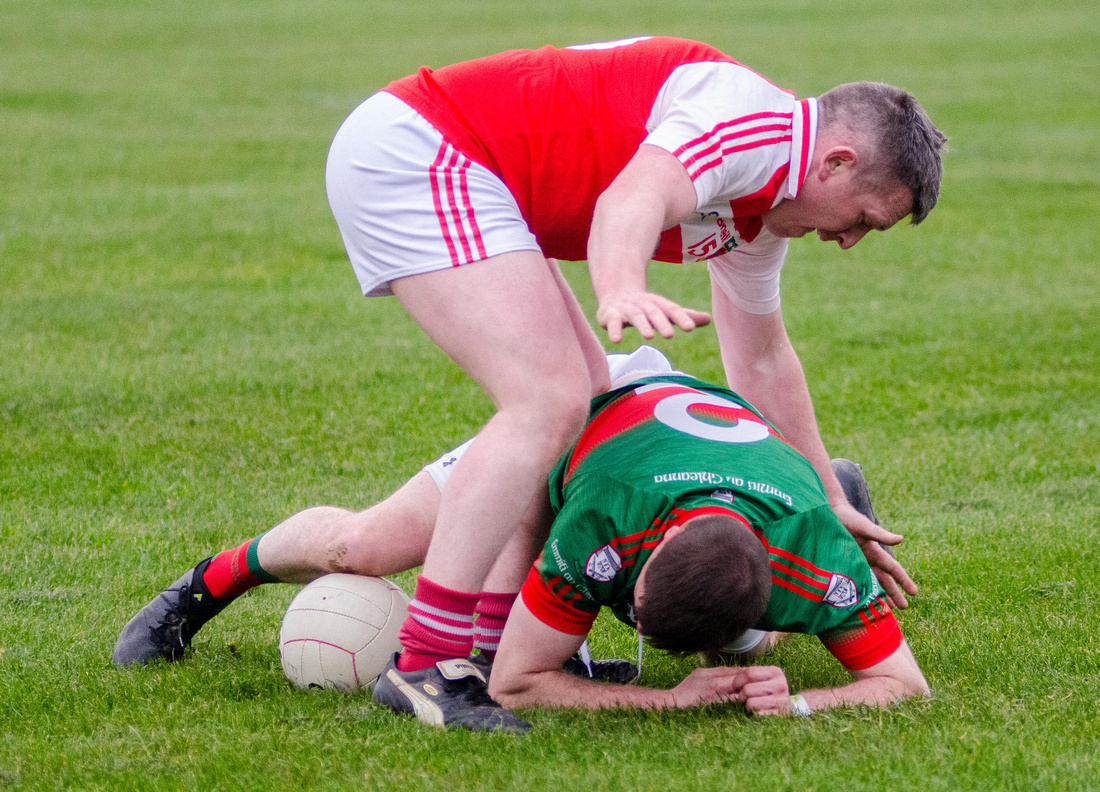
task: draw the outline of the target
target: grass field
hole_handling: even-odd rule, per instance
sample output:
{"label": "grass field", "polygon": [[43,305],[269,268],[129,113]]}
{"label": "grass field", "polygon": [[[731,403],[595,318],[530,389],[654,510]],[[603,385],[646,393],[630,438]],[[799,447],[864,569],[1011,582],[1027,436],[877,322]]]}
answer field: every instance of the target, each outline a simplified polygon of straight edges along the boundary
{"label": "grass field", "polygon": [[[316,0],[156,3],[145,0],[0,0],[0,789],[342,789],[829,790],[1086,789],[1100,787],[1100,572],[1100,7],[1092,0],[958,2],[888,0],[859,8],[834,0],[560,2]],[[784,317],[803,360],[829,450],[865,463],[881,519],[908,537],[899,555],[923,588],[900,621],[936,695],[883,712],[854,709],[800,719],[753,720],[732,709],[660,714],[527,711],[536,730],[524,740],[436,731],[391,716],[362,697],[293,691],[279,670],[276,625],[295,587],[269,586],[253,592],[201,633],[187,662],[119,672],[108,662],[117,631],[141,604],[201,557],[249,538],[309,504],[368,505],[481,424],[491,412],[481,393],[422,336],[393,301],[361,299],[324,197],[323,162],[334,129],[363,96],[425,63],[436,66],[509,48],[625,37],[661,32],[708,40],[803,96],[851,79],[882,79],[912,89],[952,140],[942,201],[924,225],[870,237],[848,254],[810,239],[794,242],[784,277]],[[794,688],[843,682],[843,672],[813,639],[797,639],[776,653]],[[661,344],[681,368],[721,381],[714,333],[704,330]],[[702,267],[654,265],[652,286],[698,308],[709,301]],[[648,652],[644,683],[672,686],[694,663]],[[597,655],[631,656],[633,636],[601,620],[594,642]],[[566,267],[590,314],[594,309],[583,263]]]}

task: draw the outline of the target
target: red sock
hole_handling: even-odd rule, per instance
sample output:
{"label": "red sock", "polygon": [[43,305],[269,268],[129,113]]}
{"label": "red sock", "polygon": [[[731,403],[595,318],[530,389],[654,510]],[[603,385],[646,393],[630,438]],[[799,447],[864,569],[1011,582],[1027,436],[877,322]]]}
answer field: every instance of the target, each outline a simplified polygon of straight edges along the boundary
{"label": "red sock", "polygon": [[429,667],[442,660],[469,657],[473,642],[473,614],[480,595],[447,589],[420,575],[417,580],[414,598],[408,609],[408,615],[399,632],[399,638],[404,649],[397,662],[400,671],[417,671]]}
{"label": "red sock", "polygon": [[279,580],[262,569],[255,552],[262,535],[244,543],[237,548],[221,552],[212,559],[203,574],[202,580],[212,597],[220,599],[233,598],[263,583],[277,582]]}
{"label": "red sock", "polygon": [[491,592],[482,592],[475,609],[474,646],[484,655],[493,660],[498,649],[500,640],[507,618],[518,595],[516,592],[505,593]]}

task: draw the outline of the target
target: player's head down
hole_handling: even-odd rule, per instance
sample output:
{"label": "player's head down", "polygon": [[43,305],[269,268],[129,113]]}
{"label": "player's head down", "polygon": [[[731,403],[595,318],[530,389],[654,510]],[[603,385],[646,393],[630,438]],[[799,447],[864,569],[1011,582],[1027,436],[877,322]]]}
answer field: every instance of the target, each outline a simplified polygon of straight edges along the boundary
{"label": "player's head down", "polygon": [[923,108],[913,96],[901,88],[877,82],[855,82],[838,86],[819,97],[820,128],[827,129],[839,124],[866,143],[864,175],[883,184],[899,183],[908,188],[912,196],[911,224],[919,224],[937,203],[942,175],[941,151],[947,138],[936,128]]}
{"label": "player's head down", "polygon": [[644,589],[636,599],[635,612],[640,630],[654,646],[667,651],[689,653],[716,649],[729,643],[754,626],[766,608],[771,588],[771,575],[767,552],[755,535],[732,517],[724,515],[705,515],[685,522],[682,531],[666,540],[644,568]]}

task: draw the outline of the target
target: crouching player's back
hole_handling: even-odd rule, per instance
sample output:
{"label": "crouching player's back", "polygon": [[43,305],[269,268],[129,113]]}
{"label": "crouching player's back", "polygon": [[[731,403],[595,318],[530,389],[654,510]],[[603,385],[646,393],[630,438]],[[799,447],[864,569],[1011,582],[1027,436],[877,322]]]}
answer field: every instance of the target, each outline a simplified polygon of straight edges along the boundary
{"label": "crouching player's back", "polygon": [[[835,516],[813,467],[746,402],[728,390],[677,374],[643,379],[599,397],[585,432],[551,476],[551,499],[556,515],[548,541],[525,584],[502,639],[490,684],[504,706],[679,707],[736,700],[757,714],[800,713],[843,704],[883,704],[930,691],[881,589],[856,542]],[[853,677],[849,685],[791,695],[782,669],[773,666],[698,669],[669,691],[595,684],[560,672],[562,661],[578,649],[601,607],[610,607],[620,620],[633,625],[657,647],[680,652],[721,650],[749,629],[816,634]]]}

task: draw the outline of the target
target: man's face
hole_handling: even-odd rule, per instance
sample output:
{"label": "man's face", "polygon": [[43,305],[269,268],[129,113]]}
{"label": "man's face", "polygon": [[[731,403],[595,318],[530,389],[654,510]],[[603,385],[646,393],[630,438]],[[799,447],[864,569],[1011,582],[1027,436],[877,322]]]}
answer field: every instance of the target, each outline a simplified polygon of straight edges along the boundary
{"label": "man's face", "polygon": [[836,241],[842,249],[851,248],[871,230],[886,230],[909,214],[912,207],[912,194],[905,185],[882,186],[857,179],[855,166],[838,157],[823,163],[814,171],[808,174],[799,195],[793,199],[784,200],[764,215],[764,225],[771,233],[781,237],[800,237],[815,230],[822,241]]}

